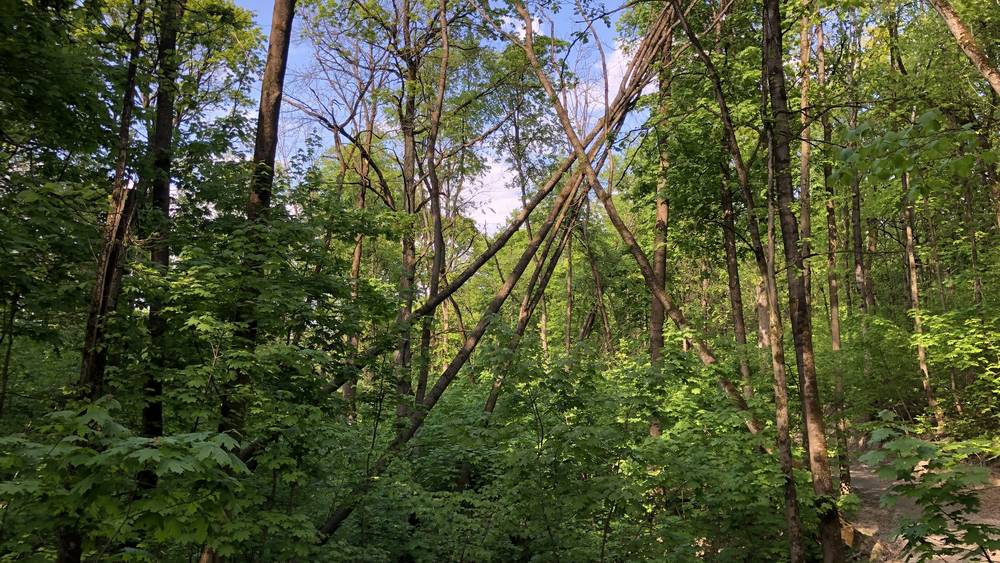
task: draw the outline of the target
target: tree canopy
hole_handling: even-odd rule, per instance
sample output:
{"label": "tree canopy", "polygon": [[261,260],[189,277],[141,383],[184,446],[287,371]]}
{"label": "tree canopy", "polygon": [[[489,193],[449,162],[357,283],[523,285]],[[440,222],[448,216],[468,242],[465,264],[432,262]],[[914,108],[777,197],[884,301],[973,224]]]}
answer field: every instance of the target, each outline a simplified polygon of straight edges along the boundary
{"label": "tree canopy", "polygon": [[[982,491],[1000,453],[1000,14],[991,0],[859,3],[788,0],[682,2],[276,0],[256,13],[240,0],[0,0],[0,561],[836,561],[1000,557],[1000,523],[976,513],[998,510]],[[886,502],[912,507],[894,529],[865,529],[873,472]]]}

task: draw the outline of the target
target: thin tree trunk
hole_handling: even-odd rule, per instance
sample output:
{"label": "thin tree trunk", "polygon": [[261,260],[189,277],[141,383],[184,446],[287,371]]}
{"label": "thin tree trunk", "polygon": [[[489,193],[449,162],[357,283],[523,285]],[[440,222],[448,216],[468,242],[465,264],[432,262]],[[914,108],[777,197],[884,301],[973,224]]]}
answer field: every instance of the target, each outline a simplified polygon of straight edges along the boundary
{"label": "thin tree trunk", "polygon": [[917,343],[917,359],[923,388],[929,408],[934,418],[939,433],[944,431],[945,422],[943,410],[937,402],[930,376],[926,350],[922,340],[923,326],[921,315],[914,232],[914,218],[913,205],[910,199],[909,173],[905,172],[901,175],[903,194],[903,208],[902,212],[904,235],[904,243],[908,280],[909,300],[913,315],[913,328]]}
{"label": "thin tree trunk", "polygon": [[[397,347],[395,358],[395,369],[396,389],[398,397],[397,417],[402,419],[408,416],[414,405],[410,397],[414,395],[410,371],[411,341],[415,284],[416,251],[414,234],[407,228],[401,238],[401,273],[398,292],[402,303],[397,318],[403,329]],[[417,198],[415,180],[416,149],[415,128],[416,96],[414,91],[418,70],[413,60],[407,60],[406,67],[403,102],[400,108],[400,123],[403,140],[402,173],[403,192],[406,212],[411,215],[417,212]],[[409,0],[401,2],[402,8],[401,24],[404,41],[404,52],[410,54],[411,34],[409,15],[410,5]]]}
{"label": "thin tree trunk", "polygon": [[120,282],[124,269],[125,239],[135,215],[136,199],[135,189],[129,189],[126,179],[132,121],[135,102],[137,67],[141,52],[146,8],[144,0],[139,0],[136,6],[136,17],[127,67],[126,76],[118,134],[114,176],[109,210],[103,234],[102,251],[98,262],[97,275],[88,310],[88,317],[81,360],[80,390],[93,401],[103,393],[107,354],[105,339],[105,324],[108,314],[115,310],[120,291]]}
{"label": "thin tree trunk", "polygon": [[775,415],[779,461],[784,479],[785,514],[789,540],[789,561],[793,563],[801,563],[805,561],[805,549],[802,538],[801,519],[797,502],[797,490],[795,485],[793,456],[791,448],[791,427],[788,400],[787,375],[784,352],[784,330],[778,300],[775,253],[776,245],[774,218],[775,214],[773,193],[774,181],[770,135],[769,139],[768,160],[767,234],[767,241],[764,277],[766,293],[769,335],[775,404]]}
{"label": "thin tree trunk", "polygon": [[930,0],[931,4],[941,16],[950,31],[961,49],[988,83],[996,94],[1000,96],[1000,71],[990,63],[985,54],[976,42],[971,32],[947,0]]}
{"label": "thin tree trunk", "polygon": [[[655,213],[653,266],[655,281],[661,288],[665,288],[667,252],[666,245],[669,217],[668,181],[669,161],[669,140],[666,122],[670,112],[670,74],[668,69],[672,62],[672,38],[668,37],[661,56],[662,64],[658,78],[659,85],[657,115],[658,122],[655,128],[658,156],[658,172],[655,199]],[[658,366],[662,355],[665,312],[662,305],[654,295],[650,297],[649,332],[649,347],[651,363]]]}
{"label": "thin tree trunk", "polygon": [[[844,377],[841,354],[841,335],[837,254],[839,250],[839,241],[834,188],[830,180],[832,173],[832,165],[829,159],[823,159],[823,183],[827,194],[826,208],[827,230],[827,271],[829,298],[831,343],[834,378],[834,404],[837,421],[837,430],[836,434],[841,491],[847,493],[851,488],[850,462],[847,438],[847,419],[845,413],[845,400]],[[824,34],[822,22],[816,27],[817,49],[817,72],[820,89],[824,90],[826,78]],[[824,147],[832,147],[832,127],[828,115],[825,111],[822,120]]]}
{"label": "thin tree trunk", "polygon": [[799,194],[800,214],[801,251],[804,265],[803,274],[806,296],[811,301],[812,296],[810,247],[812,235],[811,226],[811,185],[810,170],[811,148],[810,120],[807,113],[809,109],[809,91],[811,80],[809,67],[812,25],[811,21],[812,11],[807,9],[803,13],[801,20],[799,64],[801,76],[800,95],[800,121],[801,125]]}
{"label": "thin tree trunk", "polygon": [[[721,79],[715,66],[682,15],[680,22],[691,43],[707,69],[712,82],[725,134],[724,146],[730,153],[736,169],[738,181],[748,209],[748,222],[753,252],[763,287],[758,287],[758,326],[764,333],[760,339],[770,344],[776,408],[776,429],[778,433],[777,443],[784,479],[786,519],[788,528],[790,560],[797,563],[803,561],[805,551],[801,539],[801,524],[798,510],[791,447],[786,373],[784,355],[783,329],[778,308],[777,293],[774,273],[773,240],[769,243],[770,250],[766,252],[763,245],[754,203],[754,196],[749,183],[749,171],[744,163],[724,94]],[[774,174],[770,159],[774,151],[770,149],[771,137],[768,133],[768,190],[772,189]],[[769,227],[769,236],[773,237],[773,219],[772,198],[768,197]],[[677,1],[673,0],[673,5],[677,10]]]}
{"label": "thin tree trunk", "polygon": [[19,304],[19,294],[15,293],[11,298],[6,317],[2,335],[0,335],[0,343],[6,344],[0,375],[0,419],[2,419],[5,409],[10,377],[10,366],[12,354],[12,349],[14,337],[14,324]]}
{"label": "thin tree trunk", "polygon": [[782,57],[781,16],[779,0],[764,0],[764,56],[771,110],[770,114],[773,139],[772,163],[774,168],[775,188],[785,258],[793,336],[800,362],[800,376],[805,422],[809,442],[808,451],[814,491],[823,507],[819,512],[821,538],[824,562],[830,563],[842,561],[844,557],[840,532],[840,524],[836,501],[837,493],[834,488],[828,466],[825,430],[817,381],[813,348],[811,311],[806,292],[802,254],[799,245],[799,231],[792,207],[794,198],[790,168],[790,150],[791,133]]}
{"label": "thin tree trunk", "polygon": [[[430,111],[426,153],[430,206],[432,219],[433,255],[428,287],[428,296],[433,297],[439,292],[440,280],[445,268],[445,243],[443,233],[440,199],[441,195],[441,183],[437,168],[437,140],[440,127],[447,86],[449,57],[450,53],[448,32],[447,1],[441,0],[438,7],[442,57],[440,63],[436,97]],[[421,363],[415,395],[415,404],[422,403],[425,394],[430,367],[430,342],[434,311],[422,318],[421,351]]]}
{"label": "thin tree trunk", "polygon": [[[746,350],[747,345],[746,326],[744,315],[740,277],[735,234],[736,230],[733,206],[732,195],[728,182],[729,174],[727,162],[722,161],[722,171],[721,200],[723,219],[723,239],[725,254],[729,299],[732,312],[733,328],[738,350],[739,367],[743,383],[743,393],[745,398],[749,400],[753,394],[753,382]],[[747,219],[756,222],[756,217]]]}

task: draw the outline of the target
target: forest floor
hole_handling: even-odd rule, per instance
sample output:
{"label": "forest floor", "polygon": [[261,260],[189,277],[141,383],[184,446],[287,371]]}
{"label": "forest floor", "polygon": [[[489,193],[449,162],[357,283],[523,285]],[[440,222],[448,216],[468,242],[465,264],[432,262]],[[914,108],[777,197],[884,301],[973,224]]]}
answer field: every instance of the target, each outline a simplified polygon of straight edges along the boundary
{"label": "forest floor", "polygon": [[[916,518],[920,513],[918,507],[909,499],[900,499],[893,507],[881,507],[880,499],[888,490],[892,482],[881,479],[874,469],[859,463],[851,468],[852,486],[860,501],[860,509],[848,519],[855,529],[870,538],[862,542],[862,549],[866,554],[870,553],[870,561],[887,562],[905,561],[901,554],[904,542],[894,537],[903,518]],[[980,487],[978,491],[981,504],[980,511],[971,520],[975,522],[1000,526],[1000,473],[995,468],[991,473],[990,484]],[[946,563],[962,561],[988,561],[980,553],[977,557],[963,559],[958,556],[940,557],[933,560]],[[991,561],[1000,562],[1000,551],[990,552]]]}

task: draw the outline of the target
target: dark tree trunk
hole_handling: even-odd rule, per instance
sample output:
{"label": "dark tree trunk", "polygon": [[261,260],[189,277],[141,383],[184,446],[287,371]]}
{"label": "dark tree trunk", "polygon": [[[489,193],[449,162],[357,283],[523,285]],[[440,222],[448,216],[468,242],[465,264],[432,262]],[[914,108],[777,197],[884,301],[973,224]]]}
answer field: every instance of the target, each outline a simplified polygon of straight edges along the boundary
{"label": "dark tree trunk", "polygon": [[[728,181],[728,164],[722,162],[723,179],[721,190],[721,198],[723,218],[723,237],[727,274],[729,299],[732,311],[733,327],[738,350],[739,366],[743,384],[744,397],[748,399],[753,395],[753,382],[746,350],[747,340],[738,260],[735,235],[736,230],[732,196]],[[748,219],[756,222],[756,217]]]}
{"label": "dark tree trunk", "polygon": [[[180,62],[177,52],[177,37],[185,7],[185,0],[165,0],[160,16],[160,35],[157,52],[159,74],[154,125],[150,150],[153,162],[153,176],[150,182],[154,220],[154,231],[151,237],[151,260],[158,270],[159,275],[166,276],[169,268],[170,256],[169,238],[170,234],[170,190],[177,87],[176,82]],[[163,314],[164,302],[160,296],[151,296],[148,322],[151,344],[150,362],[144,386],[145,404],[143,411],[143,435],[147,437],[161,436],[163,432],[162,375],[167,366],[169,352],[167,340],[167,321]],[[148,485],[155,484],[155,474],[147,473],[139,480]]]}
{"label": "dark tree trunk", "polygon": [[807,297],[804,275],[805,270],[800,244],[799,227],[793,211],[794,193],[790,168],[791,164],[789,147],[792,139],[782,57],[781,14],[779,0],[764,0],[764,55],[770,105],[771,126],[773,133],[773,153],[774,181],[786,266],[793,337],[800,362],[801,392],[808,439],[808,452],[814,492],[821,501],[823,508],[819,515],[824,561],[830,563],[842,561],[844,557],[841,537],[839,516],[836,504],[837,493],[833,486],[827,460],[826,438],[816,373],[812,337],[812,323],[810,305]]}
{"label": "dark tree trunk", "polygon": [[137,11],[127,69],[118,134],[114,176],[109,210],[104,229],[101,255],[98,262],[96,282],[91,295],[81,362],[80,391],[93,401],[103,393],[107,354],[107,345],[105,341],[105,324],[108,314],[115,310],[120,291],[120,283],[124,268],[125,240],[135,214],[136,204],[136,191],[128,187],[126,178],[132,120],[135,102],[137,68],[141,50],[146,7],[144,0],[140,0],[136,7]]}
{"label": "dark tree trunk", "polygon": [[[449,46],[447,8],[447,0],[441,0],[438,7],[442,57],[440,63],[436,97],[430,111],[427,142],[426,158],[433,240],[433,255],[429,279],[428,296],[433,297],[438,293],[441,279],[445,268],[445,243],[443,233],[441,204],[441,184],[437,167],[437,140],[440,127],[448,77]],[[430,345],[434,311],[422,318],[421,349],[421,363],[415,395],[415,403],[420,404],[424,399],[430,367]]]}
{"label": "dark tree trunk", "polygon": [[14,326],[19,304],[19,296],[16,292],[10,300],[6,316],[2,335],[0,335],[0,344],[5,344],[5,350],[3,356],[2,365],[0,365],[0,419],[2,419],[5,408],[10,380],[10,365],[11,361],[14,336]]}
{"label": "dark tree trunk", "polygon": [[[790,419],[788,406],[787,377],[784,358],[783,330],[778,305],[774,269],[773,210],[772,198],[768,197],[768,247],[765,251],[755,210],[755,197],[749,183],[749,172],[742,156],[722,86],[722,81],[714,64],[689,26],[685,17],[681,16],[680,23],[707,70],[711,79],[725,135],[723,141],[724,147],[731,155],[736,169],[738,181],[748,209],[748,223],[753,253],[761,278],[761,285],[758,289],[758,324],[762,334],[761,341],[767,341],[771,352],[778,453],[784,479],[785,511],[789,540],[789,552],[790,562],[799,563],[804,560],[805,552],[802,542],[801,523],[798,509],[790,435]],[[773,167],[771,161],[771,135],[768,133],[768,192],[773,189]],[[672,3],[675,10],[679,10],[678,1]],[[762,102],[767,94],[762,90]]]}
{"label": "dark tree trunk", "polygon": [[[251,245],[258,246],[262,244],[267,212],[271,204],[279,129],[280,111],[296,0],[275,0],[273,9],[268,51],[262,82],[249,197],[246,208],[246,217],[251,229]],[[236,335],[248,349],[254,350],[258,337],[258,323],[256,301],[260,293],[258,282],[263,275],[259,261],[252,258],[244,263],[252,277],[249,287],[244,288],[245,296],[237,314],[238,319],[247,326]],[[246,415],[245,387],[251,384],[251,376],[244,368],[235,371],[234,384],[222,396],[220,430],[240,432],[244,426]]]}

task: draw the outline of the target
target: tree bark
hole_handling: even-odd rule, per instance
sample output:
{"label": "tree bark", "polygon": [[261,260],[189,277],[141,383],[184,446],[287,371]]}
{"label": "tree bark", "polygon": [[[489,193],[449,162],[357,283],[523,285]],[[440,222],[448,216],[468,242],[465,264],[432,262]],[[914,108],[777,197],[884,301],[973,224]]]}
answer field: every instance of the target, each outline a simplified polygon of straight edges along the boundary
{"label": "tree bark", "polygon": [[[730,153],[737,172],[737,176],[748,210],[748,223],[753,253],[761,278],[761,284],[758,288],[758,324],[762,334],[761,341],[767,341],[771,352],[778,453],[784,478],[785,511],[789,540],[789,552],[790,560],[797,563],[804,560],[805,552],[802,542],[801,523],[797,503],[797,498],[791,448],[786,371],[784,357],[783,329],[778,304],[774,270],[773,211],[772,197],[768,196],[768,249],[764,247],[755,210],[754,195],[749,183],[749,173],[742,156],[722,86],[721,78],[713,62],[701,46],[696,35],[692,31],[685,18],[681,15],[680,22],[696,52],[708,71],[720,111],[720,116],[724,131],[723,146]],[[773,166],[771,162],[771,135],[765,130],[768,147],[768,191],[773,189]],[[678,3],[674,0],[673,4],[676,9]]]}
{"label": "tree bark", "polygon": [[791,426],[789,412],[787,374],[784,352],[784,329],[778,300],[775,253],[776,243],[774,219],[775,215],[773,192],[774,188],[774,172],[770,136],[769,140],[768,159],[767,241],[764,277],[767,305],[769,335],[772,369],[778,456],[784,479],[785,513],[789,539],[789,561],[793,563],[801,563],[805,561],[805,549],[802,538],[801,519],[797,502],[797,490],[795,485],[793,455],[791,448]]}
{"label": "tree bark", "polygon": [[810,120],[808,116],[809,106],[809,92],[811,80],[809,67],[812,29],[811,10],[806,9],[802,15],[799,47],[800,83],[800,122],[801,126],[800,145],[799,195],[801,244],[801,252],[803,256],[803,274],[806,296],[810,301],[812,297],[810,247],[812,234],[811,227],[811,182],[810,171],[811,147]]}
{"label": "tree bark", "polygon": [[[655,199],[655,216],[653,262],[655,281],[660,287],[665,289],[667,252],[666,246],[669,218],[668,179],[669,165],[669,141],[666,121],[670,112],[670,74],[667,70],[672,63],[672,35],[668,39],[661,55],[662,65],[658,77],[659,84],[657,114],[658,121],[655,131],[658,153],[658,172]],[[650,296],[649,341],[650,360],[653,365],[658,365],[660,361],[664,342],[663,335],[665,312],[662,305],[654,296]]]}
{"label": "tree bark", "polygon": [[[728,180],[729,174],[728,165],[724,160],[721,165],[722,169],[721,202],[723,218],[723,238],[727,275],[729,300],[732,312],[733,328],[738,351],[739,367],[743,383],[743,393],[745,398],[749,400],[753,394],[753,382],[746,350],[747,345],[746,326],[745,322],[735,234],[736,230],[732,196]],[[750,218],[752,222],[757,218]]]}
{"label": "tree bark", "polygon": [[[416,92],[419,69],[418,54],[414,52],[410,14],[411,7],[410,0],[403,0],[400,4],[399,33],[403,42],[403,89],[398,115],[403,143],[403,152],[401,166],[401,175],[405,212],[414,216],[418,206],[415,181],[416,153]],[[408,416],[416,405],[410,397],[414,395],[410,370],[411,362],[411,341],[415,284],[416,253],[415,236],[410,227],[406,227],[401,237],[401,271],[398,292],[402,305],[397,317],[402,329],[395,357],[395,375],[398,404],[397,417],[401,420]]]}
{"label": "tree bark", "polygon": [[[837,421],[837,433],[836,433],[841,492],[850,492],[851,486],[850,461],[847,438],[847,418],[845,414],[845,399],[844,376],[841,354],[841,331],[837,255],[839,251],[839,240],[834,188],[830,180],[833,171],[830,159],[823,159],[823,182],[827,196],[826,207],[827,233],[827,273],[829,297],[831,344],[834,379],[834,405]],[[826,80],[824,32],[822,22],[816,27],[817,49],[817,72],[820,89],[824,90]],[[832,126],[826,111],[821,119],[825,147],[832,147]]]}
{"label": "tree bark", "polygon": [[[262,81],[248,202],[246,206],[246,218],[251,228],[251,245],[256,246],[262,244],[261,237],[266,219],[265,215],[271,204],[281,105],[296,0],[274,0],[268,52]],[[244,369],[236,369],[233,385],[222,396],[220,430],[240,432],[244,426],[246,415],[245,387],[252,383],[250,374]],[[259,261],[252,259],[246,261],[245,265],[254,281],[245,289],[244,302],[237,313],[237,318],[247,326],[236,335],[252,351],[258,338],[258,324],[256,302],[260,292],[257,282],[263,275]]]}
{"label": "tree bark", "polygon": [[949,0],[929,0],[940,15],[961,49],[988,83],[996,94],[1000,96],[1000,72],[990,63],[985,54],[976,42],[971,32],[948,1]]}
{"label": "tree bark", "polygon": [[[437,167],[437,143],[447,86],[449,58],[450,54],[447,11],[447,0],[440,0],[438,9],[440,32],[441,54],[436,96],[430,111],[426,149],[426,162],[429,188],[430,210],[432,218],[433,255],[428,286],[428,296],[434,296],[439,292],[440,280],[445,268],[445,243],[443,234],[441,204],[441,184]],[[420,404],[424,399],[430,367],[430,343],[434,312],[432,311],[422,318],[421,351],[421,363],[415,395],[415,403]]]}
{"label": "tree bark", "polygon": [[125,240],[135,215],[136,205],[136,192],[127,185],[126,173],[130,144],[132,120],[135,104],[137,67],[141,52],[146,8],[144,0],[139,0],[136,6],[137,10],[127,68],[117,142],[114,176],[111,195],[111,201],[104,229],[101,254],[97,266],[97,278],[91,295],[82,354],[79,386],[84,395],[92,400],[98,398],[103,392],[107,355],[105,334],[107,315],[115,310],[120,291],[120,284],[124,266]]}
{"label": "tree bark", "polygon": [[929,373],[926,348],[922,342],[923,328],[921,312],[914,232],[914,216],[913,205],[910,199],[909,172],[904,172],[901,177],[903,192],[903,205],[902,214],[904,234],[904,248],[908,280],[909,300],[913,318],[913,329],[917,342],[917,359],[923,388],[929,409],[933,416],[939,433],[944,432],[945,420],[943,410],[937,401]]}
{"label": "tree bark", "polygon": [[790,314],[795,345],[800,359],[800,381],[805,423],[809,442],[808,451],[814,491],[819,503],[820,530],[824,561],[830,563],[842,561],[844,557],[841,537],[839,516],[836,504],[837,493],[834,488],[828,466],[825,430],[816,373],[812,337],[812,323],[810,305],[806,293],[803,261],[798,226],[792,207],[794,200],[789,146],[792,139],[782,57],[781,14],[779,0],[764,0],[764,55],[770,105],[770,127],[773,133],[771,158],[774,169],[774,184],[786,264]]}
{"label": "tree bark", "polygon": [[[169,237],[170,233],[170,193],[175,107],[177,91],[176,82],[180,61],[176,52],[178,32],[185,7],[185,0],[165,0],[160,17],[160,36],[157,55],[159,72],[155,119],[150,150],[153,161],[153,177],[151,181],[152,202],[155,219],[155,229],[152,237],[151,260],[156,267],[160,276],[166,276],[169,269],[170,257]],[[163,429],[162,394],[162,374],[165,368],[168,349],[166,340],[167,324],[163,314],[164,303],[159,297],[151,296],[150,301],[149,318],[148,322],[151,342],[151,363],[144,385],[145,405],[143,411],[143,436],[154,437],[162,435]]]}

